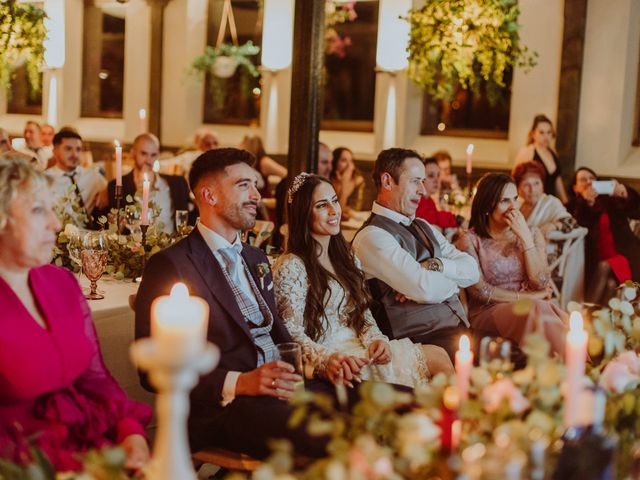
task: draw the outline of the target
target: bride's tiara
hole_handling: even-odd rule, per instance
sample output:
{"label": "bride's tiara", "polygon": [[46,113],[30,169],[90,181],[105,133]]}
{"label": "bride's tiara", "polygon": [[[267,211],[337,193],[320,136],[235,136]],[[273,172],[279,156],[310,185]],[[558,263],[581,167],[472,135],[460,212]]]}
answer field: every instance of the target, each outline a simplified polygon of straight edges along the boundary
{"label": "bride's tiara", "polygon": [[293,197],[297,192],[304,184],[307,179],[312,175],[306,172],[302,172],[295,177],[288,191],[288,203],[291,204],[293,200]]}

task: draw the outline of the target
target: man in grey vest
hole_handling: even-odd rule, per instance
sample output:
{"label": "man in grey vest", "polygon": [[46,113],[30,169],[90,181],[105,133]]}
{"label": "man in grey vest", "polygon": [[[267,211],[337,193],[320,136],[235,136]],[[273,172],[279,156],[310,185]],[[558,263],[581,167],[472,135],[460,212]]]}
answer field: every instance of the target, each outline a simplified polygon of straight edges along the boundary
{"label": "man in grey vest", "polygon": [[453,360],[459,336],[467,330],[469,323],[458,295],[459,289],[475,284],[479,279],[479,269],[476,261],[469,255],[458,250],[424,220],[414,218],[419,201],[424,193],[425,169],[419,154],[412,150],[393,148],[380,152],[375,164],[373,176],[378,192],[370,217],[353,240],[354,251],[361,261],[374,301],[371,309],[382,331],[392,338],[409,338],[416,343],[433,344],[444,348]]}

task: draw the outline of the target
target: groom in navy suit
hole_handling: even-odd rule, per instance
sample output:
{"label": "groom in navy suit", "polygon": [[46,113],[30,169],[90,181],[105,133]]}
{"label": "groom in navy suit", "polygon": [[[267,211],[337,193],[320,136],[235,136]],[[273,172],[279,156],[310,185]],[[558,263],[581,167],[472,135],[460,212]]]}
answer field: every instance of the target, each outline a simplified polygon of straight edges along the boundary
{"label": "groom in navy suit", "polygon": [[[292,372],[294,367],[277,359],[276,344],[292,341],[275,308],[272,276],[267,258],[262,251],[240,242],[239,232],[253,227],[260,195],[257,189],[257,173],[252,167],[256,159],[248,152],[232,148],[210,150],[195,160],[189,175],[189,182],[200,211],[200,222],[188,237],[151,257],[146,267],[136,300],[136,338],[150,336],[150,305],[159,295],[167,295],[176,281],[185,283],[192,294],[203,298],[210,305],[208,340],[220,347],[221,357],[218,367],[212,372],[202,377],[191,395],[189,430],[192,451],[207,446],[218,446],[264,458],[269,452],[265,444],[269,438],[289,438],[298,452],[307,456],[324,456],[327,438],[309,436],[304,425],[293,430],[286,425],[293,409],[285,400],[294,392],[294,382],[303,380]],[[313,390],[332,393],[333,387],[326,382],[316,381],[306,385]],[[151,388],[142,377],[144,388]]]}

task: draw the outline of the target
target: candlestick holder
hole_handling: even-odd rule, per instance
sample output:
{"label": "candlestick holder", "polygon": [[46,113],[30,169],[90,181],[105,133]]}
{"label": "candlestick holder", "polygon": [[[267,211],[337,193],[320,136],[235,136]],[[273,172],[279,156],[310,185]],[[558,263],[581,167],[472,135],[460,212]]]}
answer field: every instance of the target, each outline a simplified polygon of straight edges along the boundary
{"label": "candlestick holder", "polygon": [[142,234],[141,244],[143,252],[142,258],[141,273],[141,277],[144,272],[145,267],[146,263],[147,243],[147,232],[149,228],[149,224],[141,224],[140,227]]}
{"label": "candlestick holder", "polygon": [[217,365],[219,358],[219,348],[208,342],[203,351],[180,358],[173,358],[165,352],[159,350],[157,341],[152,338],[145,338],[137,341],[131,346],[131,355],[134,362],[140,369],[149,372],[149,380],[157,388],[156,409],[158,420],[158,430],[151,460],[144,470],[145,478],[157,480],[197,480],[191,461],[187,430],[187,422],[189,411],[189,393],[197,383],[200,375],[208,373]]}
{"label": "candlestick holder", "polygon": [[473,198],[473,187],[472,176],[469,172],[466,175],[466,182],[468,194],[468,198],[471,199]]}
{"label": "candlestick holder", "polygon": [[120,235],[121,231],[120,221],[121,209],[121,204],[123,196],[123,189],[122,185],[115,185],[115,191],[114,198],[115,196],[116,214],[116,224],[118,235]]}

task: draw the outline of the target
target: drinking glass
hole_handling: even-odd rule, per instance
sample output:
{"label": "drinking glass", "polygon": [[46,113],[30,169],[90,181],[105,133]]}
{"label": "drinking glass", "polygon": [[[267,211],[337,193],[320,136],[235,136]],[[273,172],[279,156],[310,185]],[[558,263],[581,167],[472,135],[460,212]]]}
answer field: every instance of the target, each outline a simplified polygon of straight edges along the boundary
{"label": "drinking glass", "polygon": [[103,299],[105,296],[97,292],[97,281],[102,275],[106,266],[107,260],[107,239],[105,234],[101,232],[88,232],[83,239],[83,248],[81,252],[81,259],[83,272],[90,282],[90,292],[84,297],[91,300]]}
{"label": "drinking glass", "polygon": [[131,235],[135,235],[141,232],[139,226],[141,222],[141,211],[134,205],[127,205],[125,208],[124,218],[125,224]]}
{"label": "drinking glass", "polygon": [[81,253],[83,247],[82,232],[74,232],[69,235],[67,246],[67,249],[69,254],[69,258],[77,265],[82,268]]}
{"label": "drinking glass", "polygon": [[511,355],[511,342],[508,340],[501,337],[491,337],[487,336],[482,339],[480,345],[480,365],[491,370],[500,371],[508,369],[510,365]]}
{"label": "drinking glass", "polygon": [[186,231],[188,226],[188,217],[189,213],[188,210],[175,210],[175,220],[176,232],[180,235],[186,235]]}
{"label": "drinking glass", "polygon": [[304,374],[302,358],[302,350],[300,344],[293,342],[283,343],[277,344],[279,359],[293,366],[295,371],[293,372],[303,379],[295,383],[296,390],[304,390]]}

